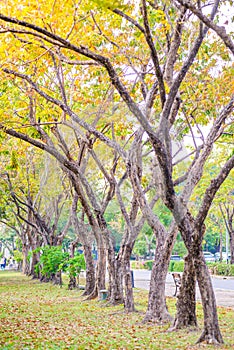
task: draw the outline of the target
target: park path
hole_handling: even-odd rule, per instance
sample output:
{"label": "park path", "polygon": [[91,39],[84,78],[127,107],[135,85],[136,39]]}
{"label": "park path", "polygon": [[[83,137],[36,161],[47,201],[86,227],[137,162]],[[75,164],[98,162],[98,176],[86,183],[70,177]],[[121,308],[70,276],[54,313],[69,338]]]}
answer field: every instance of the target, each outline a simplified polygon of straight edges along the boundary
{"label": "park path", "polygon": [[[215,294],[216,298],[217,305],[220,306],[232,308],[234,309],[234,277],[222,277],[212,276],[212,280]],[[144,289],[149,290],[150,280],[150,271],[134,270],[134,284],[136,288],[140,288]],[[175,285],[173,281],[172,275],[169,273],[167,277],[166,286],[166,296],[173,297],[175,290]],[[199,301],[201,300],[199,290],[197,286],[196,296],[197,294],[197,300]],[[219,281],[220,279],[220,283],[216,283]]]}

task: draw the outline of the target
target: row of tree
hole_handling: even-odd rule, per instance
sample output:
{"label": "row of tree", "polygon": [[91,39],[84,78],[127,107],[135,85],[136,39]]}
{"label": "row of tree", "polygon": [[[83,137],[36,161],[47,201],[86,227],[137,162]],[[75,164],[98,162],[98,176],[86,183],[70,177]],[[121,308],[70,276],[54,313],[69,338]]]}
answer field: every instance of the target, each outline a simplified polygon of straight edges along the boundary
{"label": "row of tree", "polygon": [[[220,187],[227,182],[234,165],[233,149],[225,146],[233,141],[233,126],[232,119],[234,107],[233,82],[233,33],[228,34],[223,26],[215,24],[222,20],[221,1],[215,0],[212,5],[207,1],[190,2],[185,0],[152,2],[144,0],[112,3],[107,1],[55,1],[33,1],[29,3],[25,0],[20,5],[10,2],[0,14],[1,28],[1,104],[0,119],[1,141],[14,149],[17,139],[31,145],[11,150],[11,170],[18,172],[21,157],[28,186],[18,186],[19,193],[14,190],[9,172],[2,174],[6,187],[1,188],[4,193],[8,192],[17,224],[14,228],[22,240],[23,250],[33,249],[32,267],[38,262],[40,252],[35,248],[45,245],[56,246],[62,243],[71,224],[77,235],[72,248],[79,242],[83,245],[86,267],[86,296],[93,299],[105,285],[106,262],[108,268],[110,304],[123,303],[127,312],[135,310],[131,279],[130,258],[137,237],[146,223],[154,232],[156,239],[155,260],[152,271],[147,312],[143,321],[167,321],[171,319],[166,306],[165,285],[170,256],[179,231],[188,252],[185,265],[173,328],[177,329],[183,326],[197,325],[195,307],[195,284],[197,279],[201,295],[204,314],[204,330],[198,342],[222,343],[213,288],[202,250],[206,219],[217,192],[222,189],[228,199],[233,197],[230,186]],[[36,163],[30,158],[39,149],[51,156],[49,166],[62,187],[54,201],[44,202],[42,216],[40,194],[44,183],[30,184],[28,171]],[[111,208],[118,208],[123,234],[119,251],[116,256],[110,227],[106,221]],[[65,227],[59,228],[59,217],[66,199],[72,201]],[[95,239],[99,258],[95,268],[92,255],[92,243]],[[167,223],[157,210],[161,205],[171,214]],[[233,227],[229,226],[232,260],[234,240]],[[224,3],[228,10],[232,1],[228,1]],[[9,218],[4,212],[6,225]],[[221,160],[214,164],[213,158]]]}

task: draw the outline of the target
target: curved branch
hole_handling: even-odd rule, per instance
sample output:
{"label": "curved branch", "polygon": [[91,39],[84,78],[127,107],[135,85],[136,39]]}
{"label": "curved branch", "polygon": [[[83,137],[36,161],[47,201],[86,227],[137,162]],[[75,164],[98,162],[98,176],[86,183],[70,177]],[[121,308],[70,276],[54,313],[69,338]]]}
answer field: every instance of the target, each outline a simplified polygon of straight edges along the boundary
{"label": "curved branch", "polygon": [[119,15],[135,26],[144,34],[145,34],[145,29],[135,20],[120,10],[118,9],[113,9],[115,10],[111,10],[115,13]]}
{"label": "curved branch", "polygon": [[217,192],[222,184],[228,176],[230,172],[234,167],[234,154],[226,163],[222,169],[221,170],[219,174],[216,178],[212,179],[210,184],[206,191],[202,201],[202,204],[195,220],[195,223],[198,228],[201,228],[205,220],[213,200]]}
{"label": "curved branch", "polygon": [[166,98],[165,85],[164,87],[163,75],[161,70],[157,53],[152,37],[149,25],[147,11],[146,5],[146,1],[142,0],[142,12],[145,29],[145,37],[149,47],[150,48],[151,56],[155,69],[156,74],[158,81],[159,88],[161,101],[162,106],[164,105]]}
{"label": "curved branch", "polygon": [[[125,153],[119,145],[105,136],[95,128],[87,123],[82,119],[81,119],[65,104],[61,101],[52,97],[40,89],[38,85],[34,82],[26,75],[17,72],[12,70],[4,69],[3,70],[6,74],[11,74],[22,79],[26,80],[36,92],[48,101],[58,106],[78,124],[88,131],[93,134],[110,147],[118,151],[118,152],[123,158],[125,157]],[[46,146],[40,142],[40,146],[36,146],[38,147],[45,150],[44,146]],[[2,129],[4,128],[2,124]]]}
{"label": "curved branch", "polygon": [[234,44],[231,38],[226,32],[225,27],[216,25],[213,21],[206,16],[202,14],[202,12],[194,6],[191,2],[192,1],[182,0],[175,0],[178,2],[186,8],[193,12],[205,25],[215,31],[216,34],[222,39],[224,43],[229,49],[232,53],[234,56]]}
{"label": "curved branch", "polygon": [[[174,102],[174,100],[179,90],[180,86],[186,75],[188,71],[193,63],[196,56],[199,50],[204,38],[207,33],[208,29],[209,28],[205,27],[204,30],[200,30],[199,34],[189,54],[180,71],[174,80],[171,86],[171,88],[164,106],[160,122],[160,129],[164,130],[163,129],[165,124],[165,120],[168,120],[172,106]],[[212,9],[211,16],[209,17],[213,20],[217,11],[217,4],[218,0],[216,0]]]}

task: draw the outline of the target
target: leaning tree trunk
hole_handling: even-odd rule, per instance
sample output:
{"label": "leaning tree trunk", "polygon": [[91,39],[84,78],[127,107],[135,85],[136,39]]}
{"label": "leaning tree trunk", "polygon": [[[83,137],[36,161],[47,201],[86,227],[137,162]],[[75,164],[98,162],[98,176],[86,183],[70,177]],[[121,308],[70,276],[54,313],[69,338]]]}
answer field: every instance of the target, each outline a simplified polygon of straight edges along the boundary
{"label": "leaning tree trunk", "polygon": [[107,248],[107,252],[108,272],[109,281],[108,294],[108,300],[110,304],[114,305],[118,304],[123,303],[123,295],[122,280],[121,271],[119,268],[116,257],[115,258],[115,253],[110,233],[108,230],[106,222],[102,214],[98,215],[97,216],[98,222],[104,237],[105,243]]}
{"label": "leaning tree trunk", "polygon": [[[71,273],[69,277],[68,289],[71,290],[76,289],[77,287],[77,281],[76,276],[75,276]],[[70,258],[74,258],[75,253],[75,249],[79,241],[77,237],[75,240],[71,242],[70,249]]]}
{"label": "leaning tree trunk", "polygon": [[179,221],[178,226],[182,235],[185,244],[187,249],[193,260],[196,276],[198,283],[201,296],[204,316],[204,329],[200,337],[197,342],[199,343],[205,341],[211,344],[216,344],[223,343],[222,335],[219,328],[216,302],[213,288],[212,283],[207,265],[204,256],[202,249],[202,240],[204,235],[205,229],[205,225],[202,225],[194,221],[194,219],[188,211],[181,221]]}
{"label": "leaning tree trunk", "polygon": [[184,273],[183,271],[180,290],[177,298],[177,302],[176,307],[177,307],[177,311],[173,325],[172,330],[176,330],[182,328],[191,327],[197,327],[196,310],[196,278],[194,265],[193,261],[192,256],[188,254],[185,258]]}
{"label": "leaning tree trunk", "polygon": [[202,302],[204,317],[204,329],[202,334],[197,342],[198,343],[205,341],[210,344],[218,344],[223,343],[222,336],[219,328],[217,310],[216,301],[211,279],[208,268],[206,264],[204,256],[200,248],[198,252],[197,250],[194,255],[194,266],[195,264],[196,275],[200,291]]}
{"label": "leaning tree trunk", "polygon": [[162,241],[160,241],[158,237],[157,244],[155,254],[155,258],[151,274],[150,286],[148,302],[148,306],[146,314],[144,318],[144,322],[167,322],[173,320],[169,313],[167,308],[166,301],[165,290],[166,278],[168,270],[170,259],[170,254],[163,249],[165,248]]}
{"label": "leaning tree trunk", "polygon": [[[91,295],[95,287],[95,268],[92,253],[91,239],[90,239],[88,230],[83,222],[78,220],[77,214],[78,194],[75,192],[71,209],[71,220],[75,231],[77,235],[76,239],[71,243],[71,251],[70,253],[71,257],[74,257],[75,248],[80,241],[83,246],[84,252],[84,256],[86,264],[86,279],[85,290],[83,296],[87,295]],[[74,289],[77,284],[76,278],[74,276],[70,278],[69,288]]]}

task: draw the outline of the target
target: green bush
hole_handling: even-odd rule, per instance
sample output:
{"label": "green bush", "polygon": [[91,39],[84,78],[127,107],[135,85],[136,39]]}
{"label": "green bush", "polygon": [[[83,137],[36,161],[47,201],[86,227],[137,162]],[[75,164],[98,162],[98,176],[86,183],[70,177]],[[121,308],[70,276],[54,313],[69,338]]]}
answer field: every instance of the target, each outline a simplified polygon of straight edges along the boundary
{"label": "green bush", "polygon": [[153,265],[154,261],[152,260],[148,260],[144,262],[144,268],[150,270],[152,270]]}
{"label": "green bush", "polygon": [[226,276],[234,276],[234,265],[232,264],[227,264],[223,262],[218,262],[214,263],[209,263],[207,264],[212,274]]}
{"label": "green bush", "polygon": [[63,264],[65,260],[68,260],[69,256],[69,254],[62,251],[62,247],[60,246],[45,246],[45,247],[37,249],[36,251],[40,250],[42,253],[40,257],[40,260],[36,267],[37,272],[39,272],[40,270],[41,275],[46,277],[49,278],[53,275],[55,275],[60,269],[61,264]]}
{"label": "green bush", "polygon": [[[131,268],[134,269],[145,269],[152,270],[154,260],[148,260],[146,261],[131,261]],[[168,272],[183,272],[184,268],[184,261],[172,261],[174,260],[170,261]]]}
{"label": "green bush", "polygon": [[14,259],[18,264],[22,262],[23,260],[23,256],[22,252],[18,250],[14,250],[13,255],[14,253]]}
{"label": "green bush", "polygon": [[63,271],[68,273],[69,277],[75,277],[79,276],[80,272],[86,268],[86,266],[84,256],[83,254],[78,254],[73,257],[74,258],[66,259],[64,260],[59,267],[59,269]]}
{"label": "green bush", "polygon": [[131,269],[147,269],[147,267],[145,265],[145,261],[131,261]]}
{"label": "green bush", "polygon": [[183,272],[184,268],[184,261],[177,261],[171,260],[170,262],[168,271],[171,272]]}

